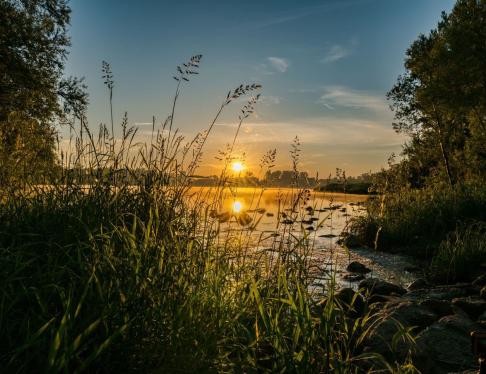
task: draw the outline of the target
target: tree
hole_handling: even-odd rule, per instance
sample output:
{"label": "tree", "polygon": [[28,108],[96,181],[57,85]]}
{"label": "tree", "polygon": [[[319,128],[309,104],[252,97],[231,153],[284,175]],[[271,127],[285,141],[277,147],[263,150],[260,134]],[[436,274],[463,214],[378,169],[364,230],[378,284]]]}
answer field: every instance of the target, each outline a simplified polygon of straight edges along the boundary
{"label": "tree", "polygon": [[407,51],[405,63],[406,73],[398,78],[397,82],[388,95],[395,114],[394,130],[410,135],[411,141],[405,146],[405,153],[411,166],[422,169],[421,173],[430,175],[438,172],[444,175],[451,185],[471,176],[484,175],[486,171],[486,120],[486,0],[458,0],[450,14],[443,13],[437,27],[426,36],[421,34]]}
{"label": "tree", "polygon": [[70,41],[67,33],[70,17],[70,9],[65,0],[0,0],[0,184],[11,181],[12,172],[25,171],[24,177],[35,171],[39,172],[46,167],[52,167],[55,162],[54,148],[56,131],[55,123],[66,122],[69,118],[82,116],[87,104],[87,96],[82,80],[75,78],[63,79],[63,70]]}

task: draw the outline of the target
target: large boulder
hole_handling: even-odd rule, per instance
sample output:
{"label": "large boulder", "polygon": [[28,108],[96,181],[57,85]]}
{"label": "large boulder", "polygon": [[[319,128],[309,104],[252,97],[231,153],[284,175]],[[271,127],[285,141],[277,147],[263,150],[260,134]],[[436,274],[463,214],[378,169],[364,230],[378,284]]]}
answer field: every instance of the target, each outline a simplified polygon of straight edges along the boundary
{"label": "large boulder", "polygon": [[359,284],[359,288],[363,289],[368,292],[372,295],[375,294],[388,296],[393,294],[402,295],[408,292],[404,288],[398,285],[381,280],[374,278],[369,278],[364,280]]}
{"label": "large boulder", "polygon": [[451,305],[451,302],[444,300],[430,299],[426,299],[422,301],[418,304],[420,305],[427,308],[433,312],[440,317],[453,314],[453,309]]}
{"label": "large boulder", "polygon": [[453,305],[468,314],[469,317],[475,320],[483,313],[486,311],[486,300],[476,297],[466,297],[462,298],[456,298],[452,300],[452,305]]}
{"label": "large boulder", "polygon": [[442,318],[421,332],[416,338],[416,346],[414,362],[418,369],[423,373],[438,374],[462,371],[472,369],[476,367],[476,363],[471,350],[470,332],[474,330],[476,326],[473,321],[463,314],[455,314]]}
{"label": "large boulder", "polygon": [[343,288],[336,292],[335,298],[350,317],[357,317],[362,315],[364,311],[365,305],[362,295],[349,288]]}
{"label": "large boulder", "polygon": [[373,352],[378,353],[388,358],[394,358],[405,359],[409,351],[413,348],[411,344],[403,339],[396,340],[398,344],[392,347],[393,337],[402,330],[400,324],[404,327],[414,327],[414,333],[422,330],[436,321],[439,317],[429,309],[410,301],[402,301],[401,302],[384,304],[381,309],[380,321],[371,331],[365,342],[365,352]]}
{"label": "large boulder", "polygon": [[423,278],[419,278],[409,284],[407,288],[410,291],[426,288],[428,286],[428,282],[424,279]]}
{"label": "large boulder", "polygon": [[455,285],[445,285],[437,286],[430,288],[418,289],[408,292],[406,296],[408,299],[417,300],[431,299],[442,300],[451,300],[455,298],[465,297],[476,294],[477,290],[469,284],[457,284]]}

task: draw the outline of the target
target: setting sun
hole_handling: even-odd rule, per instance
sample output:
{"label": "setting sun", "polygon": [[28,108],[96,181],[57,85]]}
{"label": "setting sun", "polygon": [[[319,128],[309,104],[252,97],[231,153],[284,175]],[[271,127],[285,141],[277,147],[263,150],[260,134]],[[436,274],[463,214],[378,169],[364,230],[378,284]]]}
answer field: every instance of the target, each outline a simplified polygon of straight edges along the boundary
{"label": "setting sun", "polygon": [[234,213],[240,213],[243,207],[242,203],[239,201],[235,201],[232,206],[232,209]]}
{"label": "setting sun", "polygon": [[244,167],[243,163],[239,161],[234,161],[232,165],[232,170],[235,172],[241,172],[244,168]]}

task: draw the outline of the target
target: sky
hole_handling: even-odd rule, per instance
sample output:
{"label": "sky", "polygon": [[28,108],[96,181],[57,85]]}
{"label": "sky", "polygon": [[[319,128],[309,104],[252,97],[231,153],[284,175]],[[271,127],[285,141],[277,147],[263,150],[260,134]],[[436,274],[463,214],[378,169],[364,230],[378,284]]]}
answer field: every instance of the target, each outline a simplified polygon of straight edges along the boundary
{"label": "sky", "polygon": [[[339,167],[351,175],[380,170],[392,153],[399,154],[406,138],[392,131],[393,114],[389,109],[385,95],[404,71],[403,64],[406,50],[420,33],[427,33],[436,26],[442,11],[450,12],[454,0],[272,0],[150,1],[72,0],[71,39],[72,44],[66,67],[66,74],[85,78],[89,94],[88,123],[94,129],[110,120],[107,90],[101,77],[101,62],[106,59],[111,65],[115,81],[113,97],[115,122],[120,123],[124,113],[128,112],[129,123],[139,128],[139,140],[147,139],[153,115],[160,124],[168,116],[177,82],[172,78],[178,66],[197,53],[203,55],[199,73],[183,86],[174,118],[174,125],[189,140],[208,126],[228,92],[242,83],[258,83],[262,85],[261,97],[254,114],[245,120],[237,141],[236,154],[244,159],[245,165],[258,176],[258,162],[267,150],[277,148],[276,169],[291,169],[290,146],[295,136],[299,137],[302,148],[299,169],[325,177]],[[200,174],[219,174],[222,164],[214,157],[234,137],[239,111],[246,101],[238,100],[227,107],[215,126],[205,149]]]}

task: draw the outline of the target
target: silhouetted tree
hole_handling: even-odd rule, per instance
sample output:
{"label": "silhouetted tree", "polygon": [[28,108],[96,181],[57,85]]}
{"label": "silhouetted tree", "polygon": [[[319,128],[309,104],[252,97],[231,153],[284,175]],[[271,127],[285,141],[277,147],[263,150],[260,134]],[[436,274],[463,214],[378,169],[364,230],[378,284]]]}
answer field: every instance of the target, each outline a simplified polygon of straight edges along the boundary
{"label": "silhouetted tree", "polygon": [[24,171],[23,176],[39,173],[55,163],[54,147],[56,131],[55,122],[64,122],[71,118],[81,116],[87,103],[87,97],[82,80],[75,78],[62,79],[63,70],[70,42],[67,32],[70,16],[70,9],[65,0],[0,0],[0,184],[10,180],[13,172],[18,175],[19,171]]}
{"label": "silhouetted tree", "polygon": [[429,176],[441,170],[451,185],[462,179],[475,175],[485,175],[486,169],[486,0],[458,0],[450,14],[443,13],[438,26],[427,35],[420,35],[407,51],[405,64],[406,72],[397,82],[388,94],[395,117],[394,129],[412,136],[405,148],[408,165],[414,171],[409,175]]}

